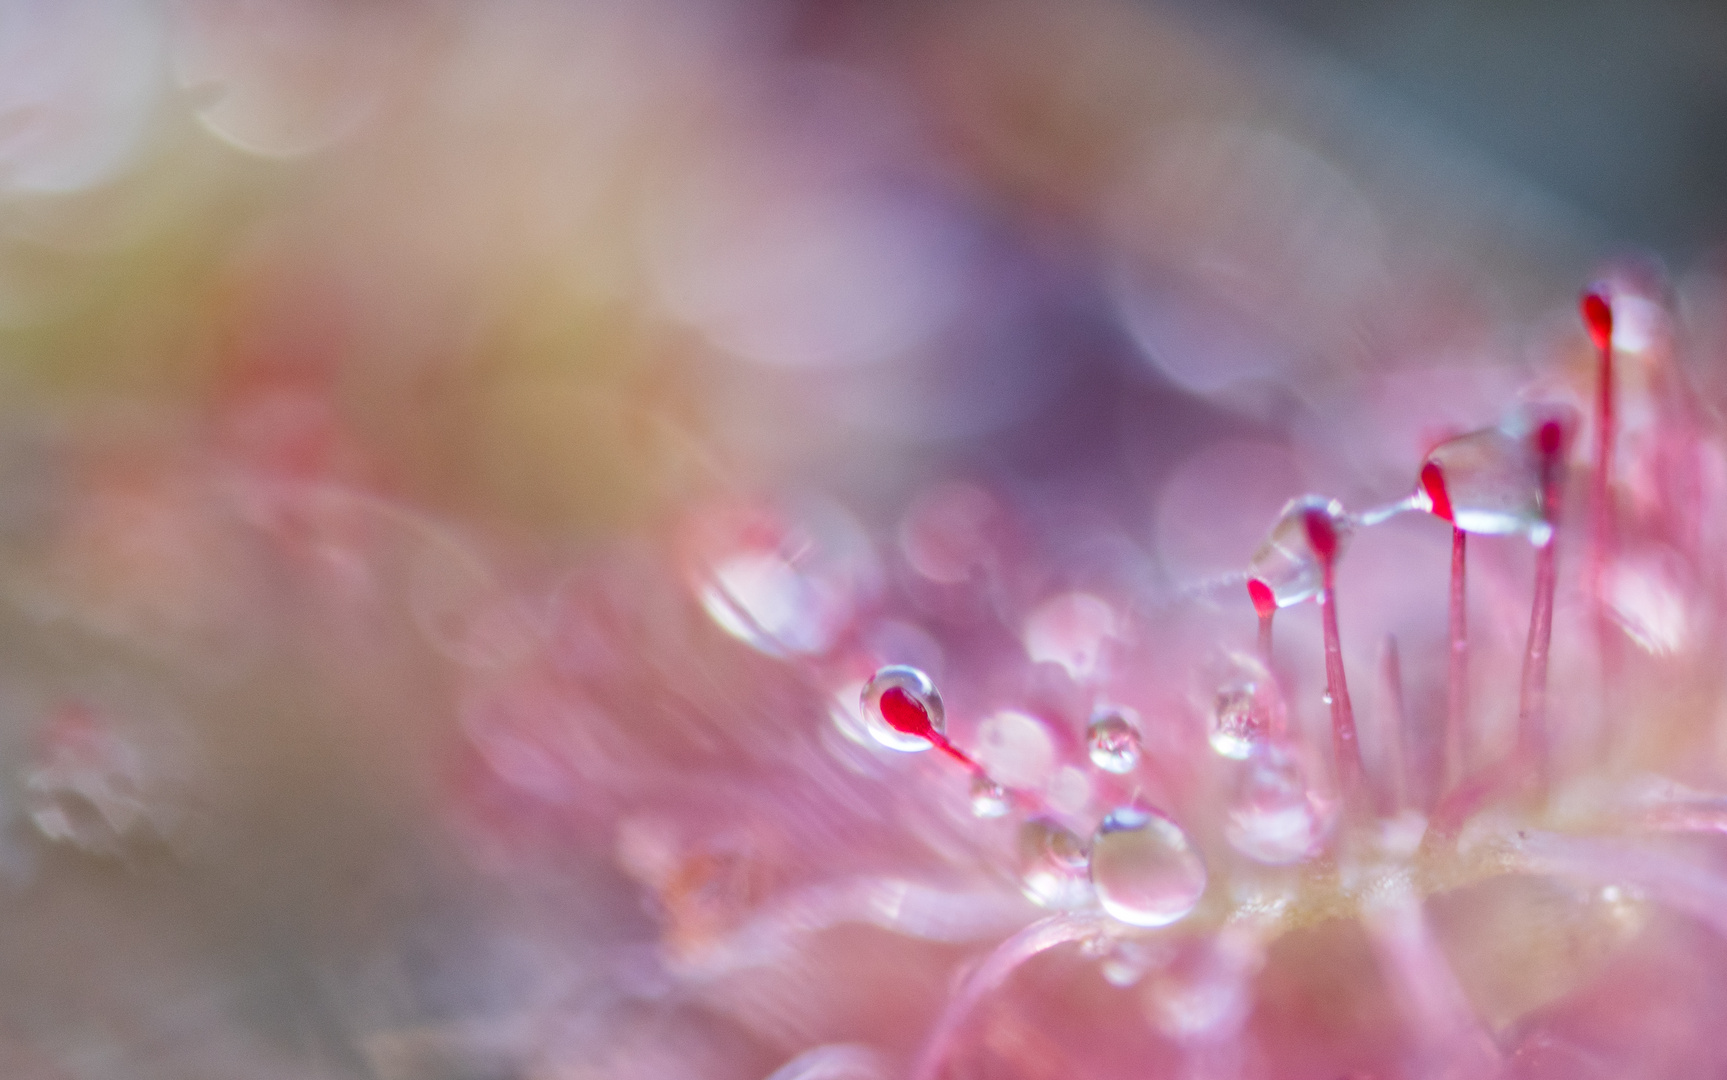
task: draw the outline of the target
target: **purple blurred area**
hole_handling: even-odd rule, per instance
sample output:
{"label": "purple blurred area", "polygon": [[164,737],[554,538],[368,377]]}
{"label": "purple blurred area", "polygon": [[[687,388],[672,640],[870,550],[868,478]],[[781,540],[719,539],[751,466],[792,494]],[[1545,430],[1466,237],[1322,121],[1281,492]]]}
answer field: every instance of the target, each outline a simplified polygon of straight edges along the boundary
{"label": "purple blurred area", "polygon": [[[1134,784],[1171,805],[1206,806],[1195,670],[1251,640],[1240,572],[1286,498],[1319,489],[1359,509],[1400,499],[1436,441],[1493,422],[1533,384],[1565,400],[1587,394],[1587,351],[1570,306],[1601,265],[1626,284],[1633,349],[1659,350],[1681,309],[1698,357],[1721,356],[1727,283],[1712,256],[1727,224],[1727,20],[1710,4],[1139,4],[1118,0],[949,0],[927,3],[0,0],[0,1076],[12,1080],[762,1080],[874,1080],[905,1075],[968,966],[1037,915],[1014,881],[1012,829],[973,816],[965,775],[864,739],[857,690],[880,663],[917,663],[944,688],[954,737],[1076,819],[1141,789],[1075,767],[1097,680],[1144,717],[1148,766]],[[1162,1075],[1205,1010],[1210,944],[1180,938],[1161,954],[1181,991],[1124,992],[1067,957],[1042,957],[977,1034],[968,1077]],[[1240,1076],[1325,1076],[1402,1060],[1360,932],[1325,930],[1279,945],[1256,1030],[1295,1064],[1233,1063]],[[1404,636],[1414,713],[1442,708],[1445,533],[1423,519],[1361,543],[1350,660],[1370,672],[1383,633]],[[1709,1016],[1727,968],[1687,923],[1620,962]],[[1483,559],[1481,677],[1515,670],[1527,553]],[[1556,999],[1520,984],[1498,996],[1507,1025]],[[1337,1014],[1306,1004],[1303,974],[1336,963],[1323,987]],[[1495,906],[1516,933],[1546,897]],[[1317,641],[1306,611],[1287,619],[1290,643]],[[1727,388],[1707,362],[1691,373],[1707,394]]]}

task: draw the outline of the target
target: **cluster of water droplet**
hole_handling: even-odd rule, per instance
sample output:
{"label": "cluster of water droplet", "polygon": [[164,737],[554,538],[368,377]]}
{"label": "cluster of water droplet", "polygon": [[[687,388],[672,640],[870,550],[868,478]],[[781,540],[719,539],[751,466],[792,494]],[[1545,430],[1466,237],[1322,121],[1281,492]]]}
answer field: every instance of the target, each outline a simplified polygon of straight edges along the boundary
{"label": "cluster of water droplet", "polygon": [[[1017,684],[1029,700],[967,712],[961,687],[1015,685],[995,677],[953,683],[954,732],[930,671],[945,673],[957,659],[922,631],[885,620],[898,638],[861,624],[822,643],[868,641],[862,652],[835,658],[853,669],[905,656],[918,664],[881,667],[865,682],[845,682],[843,728],[855,741],[963,765],[966,800],[945,799],[956,815],[986,823],[973,836],[1005,847],[999,856],[1025,897],[1052,914],[1003,944],[1001,955],[1024,957],[1053,943],[1079,942],[1110,984],[1140,986],[1147,1019],[1172,1038],[1218,1040],[1242,1027],[1266,942],[1293,926],[1355,909],[1374,935],[1414,934],[1396,912],[1420,910],[1420,893],[1463,872],[1479,838],[1444,832],[1448,798],[1496,784],[1499,809],[1545,805],[1494,770],[1521,762],[1528,711],[1521,708],[1512,762],[1470,762],[1443,739],[1439,761],[1410,766],[1436,710],[1430,703],[1404,721],[1400,660],[1389,638],[1381,671],[1385,723],[1374,727],[1375,773],[1368,775],[1354,729],[1338,628],[1337,565],[1359,533],[1407,511],[1424,511],[1453,527],[1452,658],[1459,656],[1465,533],[1520,538],[1534,547],[1537,585],[1522,690],[1543,679],[1553,596],[1554,531],[1576,415],[1565,407],[1523,406],[1494,426],[1455,435],[1431,446],[1401,499],[1353,514],[1336,499],[1310,493],[1287,501],[1230,587],[1245,583],[1260,630],[1257,652],[1244,647],[1182,659],[1199,671],[1189,696],[1190,731],[1173,725],[1163,697],[1127,693],[1121,677],[1139,627],[1118,607],[1090,592],[1057,592],[1027,605],[1021,638],[1031,675]],[[1284,609],[1315,600],[1325,645],[1325,689],[1317,696],[1272,648],[1272,627]],[[983,576],[962,560],[917,572],[956,591]],[[1329,707],[1332,737],[1329,760],[1308,726],[1316,699]],[[1405,936],[1386,946],[1391,966],[1423,941]],[[990,593],[989,618],[1031,598]],[[1455,827],[1488,821],[1483,802],[1459,812]],[[772,604],[756,603],[751,625],[771,622]],[[756,648],[784,656],[784,632]],[[1589,324],[1598,348],[1607,349],[1607,331]],[[794,551],[787,564],[818,565]],[[1430,956],[1407,961],[1438,970]],[[1449,667],[1450,687],[1467,684]]]}
{"label": "cluster of water droplet", "polygon": [[[1524,536],[1539,548],[1551,539],[1557,473],[1574,419],[1553,409],[1523,408],[1501,424],[1441,441],[1422,460],[1412,495],[1379,509],[1352,515],[1335,499],[1308,493],[1286,503],[1247,562],[1245,578],[1260,624],[1259,654],[1229,653],[1195,700],[1214,759],[1206,780],[1220,803],[1219,833],[1230,856],[1258,867],[1291,867],[1322,857],[1336,842],[1342,822],[1363,805],[1361,763],[1343,671],[1334,593],[1335,568],[1357,531],[1408,510],[1426,510],[1466,533]],[[1127,625],[1108,603],[1087,593],[1064,593],[1042,602],[1027,620],[1023,644],[1032,663],[1059,666],[1069,684],[1093,703],[1080,742],[1085,757],[1077,766],[1060,760],[1070,741],[1052,733],[1048,719],[1015,709],[997,710],[962,726],[976,745],[963,748],[949,738],[943,698],[925,668],[904,663],[881,667],[866,681],[840,694],[856,704],[835,708],[836,720],[854,737],[902,754],[937,750],[969,771],[968,810],[978,820],[1012,822],[1013,862],[1022,893],[1052,911],[1091,912],[1114,921],[1108,942],[1131,941],[1137,931],[1171,925],[1198,910],[1211,880],[1204,854],[1173,815],[1146,802],[1139,777],[1146,751],[1140,718],[1133,710],[1104,699],[1114,645]],[[1271,633],[1277,611],[1312,600],[1322,603],[1326,650],[1325,702],[1331,709],[1336,772],[1311,758],[1312,748],[1289,731],[1282,674],[1274,662]],[[723,627],[772,630],[761,640],[739,633],[769,655],[822,653],[840,639],[837,622],[809,643],[777,627],[776,607],[751,590],[733,588],[717,617]],[[881,653],[942,656],[936,644],[915,634]],[[819,569],[823,564],[803,551],[781,558],[782,543],[769,551],[787,565]],[[1119,976],[1130,982],[1145,966],[1121,961]]]}
{"label": "cluster of water droplet", "polygon": [[[1165,814],[1130,802],[1107,812],[1086,841],[1057,814],[1040,808],[1018,827],[1017,867],[1023,893],[1041,906],[1063,911],[1096,905],[1121,923],[1142,927],[1164,926],[1191,913],[1205,892],[1207,873],[1203,860],[1183,829]],[[941,699],[928,675],[914,667],[896,666],[880,669],[860,692],[868,729],[887,748],[910,751],[928,749],[944,740]],[[1111,776],[1127,776],[1140,766],[1142,751],[1140,729],[1130,709],[1108,705],[1095,711],[1084,736],[1087,755],[1093,766]],[[981,818],[1003,818],[1019,804],[1039,808],[1042,802],[1033,791],[1019,798],[975,764],[970,791],[972,812]]]}
{"label": "cluster of water droplet", "polygon": [[[1423,460],[1416,494],[1382,512],[1352,517],[1337,500],[1309,494],[1288,501],[1248,563],[1247,579],[1264,631],[1259,658],[1234,653],[1210,696],[1207,742],[1219,759],[1224,793],[1223,836],[1236,855],[1259,865],[1278,867],[1302,864],[1323,854],[1336,831],[1344,799],[1315,780],[1301,746],[1283,731],[1282,698],[1269,650],[1269,622],[1275,610],[1326,596],[1335,564],[1356,530],[1405,509],[1424,509],[1469,532],[1524,535],[1540,545],[1550,532],[1547,494],[1553,450],[1542,426],[1553,421],[1526,410],[1504,424],[1444,441]],[[861,689],[863,726],[880,746],[910,752],[939,748],[971,768],[970,808],[980,820],[1026,813],[1017,831],[1017,870],[1023,892],[1037,904],[1054,910],[1096,909],[1128,927],[1155,928],[1180,920],[1195,910],[1207,889],[1208,871],[1199,850],[1175,819],[1133,797],[1105,812],[1093,826],[1077,829],[1072,809],[1052,807],[1042,793],[1006,785],[947,739],[943,701],[928,675],[914,666],[882,667]],[[1142,736],[1138,717],[1123,706],[1099,705],[1085,728],[1083,745],[1089,762],[1105,779],[1131,777],[1142,765]],[[1337,702],[1329,679],[1325,701]]]}

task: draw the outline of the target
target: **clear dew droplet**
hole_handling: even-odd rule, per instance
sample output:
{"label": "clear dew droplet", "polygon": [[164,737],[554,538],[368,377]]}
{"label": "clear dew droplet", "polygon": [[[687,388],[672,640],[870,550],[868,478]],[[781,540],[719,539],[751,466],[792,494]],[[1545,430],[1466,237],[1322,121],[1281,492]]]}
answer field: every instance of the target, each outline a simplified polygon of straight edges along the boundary
{"label": "clear dew droplet", "polygon": [[1327,527],[1334,547],[1333,557],[1340,555],[1352,528],[1341,503],[1320,496],[1308,495],[1291,500],[1284,508],[1265,539],[1251,558],[1248,569],[1248,578],[1260,582],[1269,589],[1278,607],[1287,607],[1310,599],[1320,591],[1323,583],[1323,562],[1314,545],[1314,526]]}
{"label": "clear dew droplet", "polygon": [[862,715],[869,734],[880,744],[890,749],[907,752],[927,750],[935,743],[931,735],[945,733],[945,714],[940,696],[928,675],[918,668],[902,665],[883,667],[865,684],[861,692]]}
{"label": "clear dew droplet", "polygon": [[1563,404],[1546,403],[1523,406],[1497,427],[1461,435],[1438,445],[1422,463],[1414,496],[1416,505],[1450,521],[1465,532],[1505,535],[1523,535],[1536,545],[1545,545],[1553,534],[1545,506],[1545,473],[1561,464],[1580,421],[1575,410]]}
{"label": "clear dew droplet", "polygon": [[1221,756],[1235,760],[1245,760],[1264,737],[1264,726],[1258,702],[1258,685],[1253,682],[1238,680],[1224,684],[1216,695],[1209,737],[1211,748]]}
{"label": "clear dew droplet", "polygon": [[1206,867],[1181,827],[1157,812],[1123,806],[1106,816],[1092,839],[1089,873],[1099,901],[1109,915],[1132,926],[1159,927],[1178,921],[1195,908],[1207,885]]}
{"label": "clear dew droplet", "polygon": [[1122,708],[1101,709],[1093,718],[1087,729],[1087,744],[1090,760],[1097,768],[1113,774],[1122,775],[1131,772],[1138,766],[1141,755],[1141,742],[1138,727]]}
{"label": "clear dew droplet", "polygon": [[970,790],[970,804],[973,815],[981,819],[994,819],[1004,817],[1011,809],[1011,801],[1007,790],[982,773],[972,778]]}
{"label": "clear dew droplet", "polygon": [[1087,875],[1087,854],[1084,843],[1075,833],[1052,819],[1039,817],[1028,821],[1021,826],[1018,837],[1019,870],[1022,890],[1029,899],[1043,907],[1055,909],[1070,909],[1083,906],[1092,900],[1092,885]]}
{"label": "clear dew droplet", "polygon": [[1268,865],[1284,866],[1303,862],[1321,852],[1336,820],[1336,806],[1316,793],[1309,785],[1298,760],[1282,747],[1266,745],[1253,755],[1243,772],[1229,805],[1224,831],[1231,846],[1245,856]]}
{"label": "clear dew droplet", "polygon": [[1494,535],[1523,535],[1544,527],[1539,459],[1527,434],[1497,427],[1464,434],[1437,445],[1423,462],[1416,498],[1421,507],[1447,520],[1465,532]]}

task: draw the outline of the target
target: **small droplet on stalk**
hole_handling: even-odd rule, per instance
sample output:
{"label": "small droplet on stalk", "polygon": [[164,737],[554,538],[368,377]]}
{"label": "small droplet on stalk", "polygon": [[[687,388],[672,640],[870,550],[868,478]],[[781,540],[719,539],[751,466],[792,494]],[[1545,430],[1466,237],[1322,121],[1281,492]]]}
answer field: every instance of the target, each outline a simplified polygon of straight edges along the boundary
{"label": "small droplet on stalk", "polygon": [[[1291,500],[1284,508],[1264,541],[1253,555],[1248,568],[1249,592],[1262,619],[1278,608],[1292,606],[1317,596],[1323,587],[1324,563],[1326,558],[1334,559],[1346,542],[1352,526],[1339,503],[1322,497],[1309,495]],[[1316,546],[1316,539],[1324,543],[1329,554],[1322,557]],[[1320,531],[1316,534],[1312,522],[1320,522]]]}
{"label": "small droplet on stalk", "polygon": [[1534,540],[1545,526],[1539,463],[1525,432],[1502,426],[1471,432],[1440,443],[1428,455],[1421,466],[1415,498],[1417,505],[1465,532],[1493,535],[1530,535]]}
{"label": "small droplet on stalk", "polygon": [[1105,708],[1096,714],[1087,728],[1087,747],[1090,760],[1098,768],[1110,773],[1122,775],[1132,772],[1138,765],[1141,757],[1141,746],[1138,728],[1119,708]]}

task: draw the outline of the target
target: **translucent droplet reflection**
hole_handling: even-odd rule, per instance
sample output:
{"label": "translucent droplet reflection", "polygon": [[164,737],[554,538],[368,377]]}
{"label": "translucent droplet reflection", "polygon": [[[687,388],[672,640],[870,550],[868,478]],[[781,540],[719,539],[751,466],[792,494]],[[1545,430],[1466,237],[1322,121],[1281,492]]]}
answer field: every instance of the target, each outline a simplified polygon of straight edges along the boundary
{"label": "translucent droplet reflection", "polygon": [[1268,865],[1290,865],[1307,860],[1322,851],[1335,820],[1335,806],[1311,788],[1297,759],[1281,746],[1263,745],[1249,759],[1230,803],[1224,832],[1232,847],[1247,857]]}
{"label": "translucent droplet reflection", "polygon": [[1209,735],[1209,742],[1214,751],[1224,757],[1236,760],[1245,760],[1264,736],[1256,704],[1258,688],[1254,682],[1239,680],[1227,683],[1217,692]]}
{"label": "translucent droplet reflection", "polygon": [[970,790],[970,803],[972,814],[981,819],[996,819],[1004,816],[1011,810],[1011,802],[1007,791],[1000,785],[991,780],[985,775],[980,774],[973,777]]}
{"label": "translucent droplet reflection", "polygon": [[927,750],[934,744],[929,734],[945,732],[945,713],[940,696],[928,675],[916,667],[896,665],[880,669],[864,686],[861,692],[862,713],[868,733],[880,744],[890,749],[908,752]]}
{"label": "translucent droplet reflection", "polygon": [[1158,813],[1125,806],[1110,813],[1100,825],[1092,841],[1090,876],[1103,909],[1115,919],[1137,926],[1156,927],[1171,924],[1191,912],[1206,889],[1207,871],[1184,831],[1172,821]]}
{"label": "translucent droplet reflection", "polygon": [[821,502],[797,506],[793,517],[762,507],[727,507],[696,519],[687,538],[690,579],[703,609],[722,630],[760,652],[777,658],[825,654],[851,625],[860,601],[875,589],[877,570],[872,549],[857,523],[839,507]]}
{"label": "translucent droplet reflection", "polygon": [[1070,909],[1086,905],[1092,899],[1092,885],[1087,875],[1087,855],[1083,841],[1070,830],[1050,818],[1034,818],[1021,826],[1018,839],[1019,870],[1022,890],[1029,899],[1043,907],[1057,909]]}
{"label": "translucent droplet reflection", "polygon": [[1230,652],[1224,656],[1218,668],[1204,674],[1194,697],[1195,708],[1206,718],[1208,742],[1214,752],[1230,760],[1246,760],[1268,737],[1280,706],[1271,674],[1257,658],[1245,653]]}
{"label": "translucent droplet reflection", "polygon": [[1087,746],[1090,759],[1095,766],[1107,772],[1120,775],[1132,772],[1140,762],[1141,744],[1138,728],[1122,709],[1108,708],[1097,713],[1087,728]]}
{"label": "translucent droplet reflection", "polygon": [[1340,555],[1352,528],[1340,502],[1310,495],[1291,500],[1284,508],[1265,540],[1253,555],[1248,568],[1249,578],[1263,583],[1271,592],[1278,607],[1288,607],[1316,596],[1323,584],[1323,562],[1313,543],[1315,526],[1328,527],[1335,555]]}
{"label": "translucent droplet reflection", "polygon": [[1497,427],[1462,435],[1437,445],[1423,463],[1416,497],[1418,505],[1470,533],[1497,535],[1523,535],[1545,530],[1539,463],[1528,436]]}

